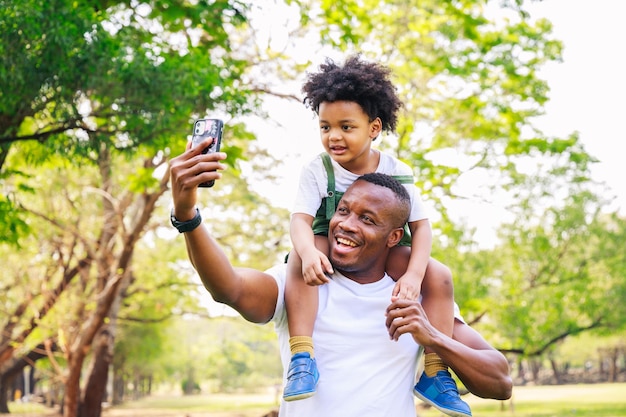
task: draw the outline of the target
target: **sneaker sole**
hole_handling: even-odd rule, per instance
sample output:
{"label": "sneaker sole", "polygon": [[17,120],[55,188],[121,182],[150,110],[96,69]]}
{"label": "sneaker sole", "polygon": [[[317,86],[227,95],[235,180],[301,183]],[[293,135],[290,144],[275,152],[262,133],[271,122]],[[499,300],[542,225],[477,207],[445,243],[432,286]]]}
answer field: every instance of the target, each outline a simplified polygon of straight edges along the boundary
{"label": "sneaker sole", "polygon": [[316,393],[314,392],[306,392],[308,393],[304,393],[292,395],[287,397],[283,396],[283,400],[287,402],[300,400],[312,397]]}
{"label": "sneaker sole", "polygon": [[414,389],[413,391],[414,395],[422,401],[430,405],[446,415],[453,417],[471,417],[473,414],[467,414],[456,410],[448,409],[442,407],[436,404],[426,397],[419,392]]}

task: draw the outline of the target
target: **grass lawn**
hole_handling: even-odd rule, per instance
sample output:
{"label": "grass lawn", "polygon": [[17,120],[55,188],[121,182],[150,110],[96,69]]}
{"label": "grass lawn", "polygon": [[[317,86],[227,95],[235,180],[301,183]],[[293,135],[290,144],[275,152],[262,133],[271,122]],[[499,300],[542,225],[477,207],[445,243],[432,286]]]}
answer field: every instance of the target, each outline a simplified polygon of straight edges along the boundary
{"label": "grass lawn", "polygon": [[[621,417],[626,416],[626,384],[607,384],[518,387],[514,388],[512,400],[504,401],[487,400],[468,395],[463,398],[471,405],[473,417],[580,417]],[[438,417],[443,415],[436,410],[424,410],[418,407],[418,416],[423,417]]]}
{"label": "grass lawn", "polygon": [[[526,387],[515,387],[512,401],[503,401],[485,400],[469,395],[463,398],[472,406],[473,417],[626,417],[626,383],[616,384],[579,385]],[[184,397],[180,396],[156,396],[127,403],[121,406],[108,409],[103,413],[104,417],[260,417],[276,407],[275,395],[235,395],[213,394]],[[51,416],[52,410],[33,404],[9,403],[13,415],[28,417]],[[417,400],[418,417],[439,417],[443,415],[434,409],[424,409]]]}

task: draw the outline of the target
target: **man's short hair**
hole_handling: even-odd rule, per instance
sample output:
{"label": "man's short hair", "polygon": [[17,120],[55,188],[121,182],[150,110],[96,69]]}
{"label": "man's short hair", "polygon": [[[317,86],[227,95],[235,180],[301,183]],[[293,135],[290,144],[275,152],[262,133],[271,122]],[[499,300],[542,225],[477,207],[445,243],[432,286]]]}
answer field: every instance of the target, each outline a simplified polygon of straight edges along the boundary
{"label": "man's short hair", "polygon": [[402,211],[397,213],[400,221],[403,222],[398,227],[403,226],[408,220],[411,208],[411,199],[409,194],[404,185],[390,175],[375,172],[362,175],[356,181],[361,180],[390,189],[396,196],[401,206]]}

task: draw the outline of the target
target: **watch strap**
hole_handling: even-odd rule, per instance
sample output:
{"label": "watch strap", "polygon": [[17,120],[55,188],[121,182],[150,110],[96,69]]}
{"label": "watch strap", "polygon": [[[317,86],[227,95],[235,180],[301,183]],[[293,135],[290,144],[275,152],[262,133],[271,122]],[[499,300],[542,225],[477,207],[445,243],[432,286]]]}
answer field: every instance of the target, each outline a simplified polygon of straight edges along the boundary
{"label": "watch strap", "polygon": [[202,222],[202,220],[199,209],[196,206],[196,212],[195,216],[191,219],[187,221],[179,221],[174,215],[174,209],[172,209],[170,217],[171,222],[174,227],[181,233],[189,232],[197,228]]}

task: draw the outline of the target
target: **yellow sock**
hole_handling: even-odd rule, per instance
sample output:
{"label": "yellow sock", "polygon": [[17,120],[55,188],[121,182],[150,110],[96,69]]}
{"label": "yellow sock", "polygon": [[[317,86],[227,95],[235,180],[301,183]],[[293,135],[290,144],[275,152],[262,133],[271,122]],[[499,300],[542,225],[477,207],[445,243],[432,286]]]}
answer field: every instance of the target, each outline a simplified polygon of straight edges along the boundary
{"label": "yellow sock", "polygon": [[290,337],[289,341],[290,349],[292,355],[303,352],[308,352],[313,359],[314,353],[313,342],[312,337],[304,336],[293,336],[295,337]]}
{"label": "yellow sock", "polygon": [[433,353],[428,353],[424,355],[425,357],[425,372],[428,377],[434,377],[438,371],[447,371],[448,367],[437,354]]}

